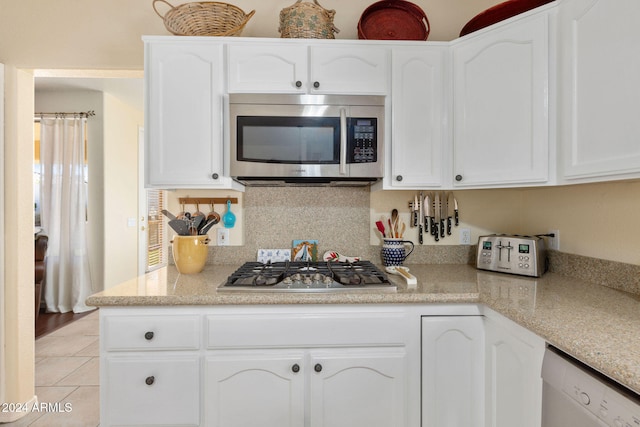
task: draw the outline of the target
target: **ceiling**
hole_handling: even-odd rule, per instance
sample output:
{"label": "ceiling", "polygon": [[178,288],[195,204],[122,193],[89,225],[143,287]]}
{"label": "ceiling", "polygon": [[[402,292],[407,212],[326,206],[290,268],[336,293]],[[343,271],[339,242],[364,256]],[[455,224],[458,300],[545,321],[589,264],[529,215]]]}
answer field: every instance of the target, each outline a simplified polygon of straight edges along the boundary
{"label": "ceiling", "polygon": [[35,76],[35,92],[92,90],[107,93],[136,109],[143,111],[143,78],[107,78],[85,77],[39,77]]}

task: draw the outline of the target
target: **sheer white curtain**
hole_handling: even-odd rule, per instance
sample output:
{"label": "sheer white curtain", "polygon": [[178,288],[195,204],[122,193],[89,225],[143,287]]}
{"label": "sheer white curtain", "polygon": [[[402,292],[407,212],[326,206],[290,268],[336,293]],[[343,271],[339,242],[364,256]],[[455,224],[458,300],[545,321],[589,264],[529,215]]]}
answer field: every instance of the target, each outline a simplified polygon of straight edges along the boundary
{"label": "sheer white curtain", "polygon": [[41,220],[43,229],[49,238],[48,243],[44,298],[48,312],[82,312],[94,309],[85,305],[85,300],[93,291],[87,249],[87,192],[85,160],[85,131],[86,117],[59,117],[50,119],[45,117],[41,121],[40,150],[41,172]]}

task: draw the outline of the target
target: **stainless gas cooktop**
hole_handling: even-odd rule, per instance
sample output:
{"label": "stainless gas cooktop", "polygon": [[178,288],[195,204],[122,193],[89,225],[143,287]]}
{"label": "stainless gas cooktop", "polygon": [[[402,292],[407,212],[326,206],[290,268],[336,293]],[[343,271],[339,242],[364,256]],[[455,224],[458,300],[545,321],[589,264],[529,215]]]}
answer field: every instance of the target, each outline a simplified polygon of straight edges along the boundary
{"label": "stainless gas cooktop", "polygon": [[397,290],[396,285],[388,280],[387,275],[370,262],[366,261],[358,261],[353,263],[331,262],[288,262],[263,263],[257,262],[247,262],[232,274],[217,290],[222,291],[281,292],[325,292],[371,290],[393,292]]}

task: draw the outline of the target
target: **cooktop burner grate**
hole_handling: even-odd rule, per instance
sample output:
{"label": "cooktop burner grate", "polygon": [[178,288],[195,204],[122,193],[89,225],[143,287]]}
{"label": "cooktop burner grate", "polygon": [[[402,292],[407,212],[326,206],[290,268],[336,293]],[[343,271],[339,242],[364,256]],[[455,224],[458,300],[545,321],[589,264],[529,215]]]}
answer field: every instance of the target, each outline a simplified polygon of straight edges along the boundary
{"label": "cooktop burner grate", "polygon": [[222,290],[229,290],[233,289],[242,290],[284,291],[288,290],[307,291],[337,290],[344,289],[374,289],[372,288],[395,290],[396,288],[388,279],[385,273],[368,261],[360,261],[352,263],[326,262],[297,262],[280,262],[264,264],[259,262],[247,262],[234,272],[220,288]]}

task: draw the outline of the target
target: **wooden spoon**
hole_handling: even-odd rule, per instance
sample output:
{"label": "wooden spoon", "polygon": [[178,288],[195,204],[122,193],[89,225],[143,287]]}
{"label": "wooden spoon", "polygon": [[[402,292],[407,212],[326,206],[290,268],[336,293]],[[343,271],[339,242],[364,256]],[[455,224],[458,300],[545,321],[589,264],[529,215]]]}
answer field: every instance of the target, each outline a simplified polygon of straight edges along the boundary
{"label": "wooden spoon", "polygon": [[391,215],[392,227],[391,234],[392,232],[392,237],[398,238],[398,230],[397,226],[398,216],[398,211],[397,209],[393,209]]}

